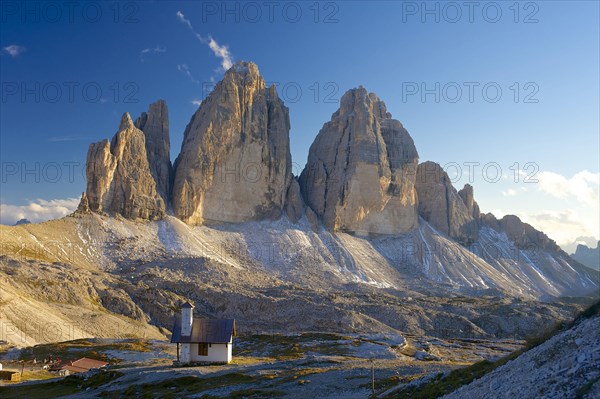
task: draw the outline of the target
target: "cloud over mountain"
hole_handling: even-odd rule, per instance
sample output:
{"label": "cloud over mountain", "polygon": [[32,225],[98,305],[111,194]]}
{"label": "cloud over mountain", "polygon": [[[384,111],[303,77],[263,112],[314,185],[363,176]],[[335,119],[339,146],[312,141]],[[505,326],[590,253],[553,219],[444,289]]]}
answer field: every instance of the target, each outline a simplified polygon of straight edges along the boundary
{"label": "cloud over mountain", "polygon": [[37,199],[31,201],[26,205],[0,204],[0,223],[12,225],[21,219],[27,219],[32,222],[35,223],[63,217],[71,213],[76,209],[80,199],[78,198],[68,198],[64,199],[53,199],[51,200]]}

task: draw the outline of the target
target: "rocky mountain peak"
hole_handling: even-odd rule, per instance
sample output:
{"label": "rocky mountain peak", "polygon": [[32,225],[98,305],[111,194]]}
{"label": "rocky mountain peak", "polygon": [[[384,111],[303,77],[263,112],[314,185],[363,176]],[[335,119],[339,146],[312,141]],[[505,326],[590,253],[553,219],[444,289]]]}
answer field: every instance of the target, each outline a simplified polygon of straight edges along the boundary
{"label": "rocky mountain peak", "polygon": [[[244,91],[238,90],[243,87],[245,91],[253,90],[245,94],[250,94],[256,90],[260,91],[265,89],[265,84],[264,79],[260,74],[258,67],[254,62],[239,61],[225,72],[223,79],[215,86],[214,92],[221,92],[231,90],[229,94],[244,94]],[[235,91],[234,86],[239,89]]]}
{"label": "rocky mountain peak", "polygon": [[144,133],[145,138],[146,154],[152,175],[156,182],[157,190],[165,203],[169,202],[172,174],[172,167],[170,159],[170,142],[168,112],[167,103],[163,100],[159,100],[149,105],[148,112],[144,112],[135,120],[135,126]]}
{"label": "rocky mountain peak", "polygon": [[125,112],[122,117],[120,123],[119,127],[119,131],[126,130],[130,128],[134,127],[130,114],[127,112]]}
{"label": "rocky mountain peak", "polygon": [[563,253],[566,257],[567,254],[563,252],[557,244],[545,234],[527,223],[523,222],[520,218],[514,215],[506,215],[501,219],[498,220],[493,214],[489,213],[481,216],[481,220],[482,224],[505,234],[518,248],[534,252],[539,251],[547,251]]}
{"label": "rocky mountain peak", "polygon": [[342,97],[340,101],[340,108],[339,110],[341,115],[347,115],[357,111],[371,113],[378,119],[389,119],[393,116],[387,112],[387,108],[384,102],[380,100],[378,96],[374,93],[370,93],[362,86],[358,86],[360,87],[348,90]]}
{"label": "rocky mountain peak", "polygon": [[450,178],[440,165],[434,162],[429,161],[419,164],[417,171],[416,188],[418,199],[418,214],[440,232],[457,240],[462,243],[467,244],[476,240],[478,235],[478,222],[473,213],[479,213],[479,209],[473,198],[473,188],[469,184],[464,187],[460,194],[453,186]]}
{"label": "rocky mountain peak", "polygon": [[291,158],[289,146],[289,131],[290,127],[288,110],[277,96],[274,88],[267,89],[255,63],[247,62],[238,62],[226,72],[224,78],[203,102],[192,118],[185,130],[181,152],[176,162],[172,201],[175,215],[187,223],[194,224],[232,222],[277,218],[281,215],[291,178]]}
{"label": "rocky mountain peak", "polygon": [[322,219],[327,229],[357,232],[361,234],[394,234],[408,231],[417,225],[416,197],[414,188],[415,174],[418,161],[418,154],[411,137],[399,121],[392,119],[383,102],[374,94],[362,87],[347,91],[341,98],[340,107],[324,125],[310,148],[307,165],[300,177],[301,188],[305,201]]}
{"label": "rocky mountain peak", "polygon": [[465,184],[463,188],[457,192],[461,198],[474,219],[479,219],[480,213],[479,205],[477,203],[474,199],[474,191],[473,186],[469,184]]}
{"label": "rocky mountain peak", "polygon": [[118,130],[109,144],[108,139],[90,145],[87,156],[86,168],[87,184],[86,195],[82,197],[81,207],[85,207],[85,201],[89,202],[89,209],[95,212],[117,214],[129,219],[157,220],[162,218],[166,211],[166,203],[156,191],[156,181],[152,175],[147,157],[146,144],[144,133],[133,124],[129,113],[125,113],[121,119]]}
{"label": "rocky mountain peak", "polygon": [[572,258],[583,264],[596,270],[600,270],[600,241],[598,241],[595,248],[591,248],[584,244],[578,244],[576,248],[576,252],[571,255]]}
{"label": "rocky mountain peak", "polygon": [[[491,213],[481,213],[479,222],[481,226],[490,228],[504,234],[513,244],[515,248],[526,251],[528,257],[534,261],[540,261],[548,255],[546,254],[552,254],[559,259],[570,259],[570,265],[577,264],[557,244],[544,233],[536,229],[529,224],[524,222],[518,217],[514,215],[506,215],[499,220]],[[578,259],[572,258],[578,261]]]}
{"label": "rocky mountain peak", "polygon": [[248,61],[238,61],[228,70],[226,71],[225,76],[226,77],[233,75],[246,76],[256,78],[260,78],[261,76],[258,67],[254,62]]}

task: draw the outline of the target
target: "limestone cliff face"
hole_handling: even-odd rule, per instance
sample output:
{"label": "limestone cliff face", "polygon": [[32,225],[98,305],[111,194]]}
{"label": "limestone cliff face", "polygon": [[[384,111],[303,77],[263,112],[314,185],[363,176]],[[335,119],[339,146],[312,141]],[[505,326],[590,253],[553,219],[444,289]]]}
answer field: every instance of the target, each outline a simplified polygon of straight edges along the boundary
{"label": "limestone cliff face", "polygon": [[306,202],[322,220],[326,228],[332,230],[349,231],[358,233],[395,234],[405,232],[415,227],[418,222],[414,185],[418,154],[412,139],[400,122],[392,118],[385,105],[376,95],[361,87],[346,92],[341,100],[340,109],[333,114],[331,120],[324,125],[310,148],[307,165],[300,177],[301,189]]}
{"label": "limestone cliff face", "polygon": [[110,143],[106,140],[91,144],[88,151],[86,167],[87,183],[86,195],[90,210],[96,212],[105,212],[111,214],[119,214],[128,219],[158,220],[164,216],[166,209],[165,202],[157,192],[155,182],[147,159],[144,133],[135,127],[128,113],[124,113],[118,131]]}
{"label": "limestone cliff face", "polygon": [[158,100],[149,106],[148,112],[144,112],[135,120],[135,126],[144,133],[147,159],[149,164],[151,173],[156,183],[156,188],[165,203],[169,203],[170,189],[170,185],[172,174],[172,168],[170,158],[170,144],[169,129],[168,110],[165,100]]}
{"label": "limestone cliff face", "polygon": [[453,186],[448,176],[439,164],[428,161],[418,166],[415,186],[418,198],[418,214],[439,231],[463,243],[469,243],[477,239],[478,232],[477,219],[472,215],[479,214],[479,208],[473,198],[473,188],[468,184],[459,194]]}
{"label": "limestone cliff face", "polygon": [[185,130],[181,152],[175,164],[175,174],[172,193],[172,202],[175,215],[185,222],[191,224],[235,222],[277,218],[281,216],[291,178],[291,158],[289,146],[289,131],[290,127],[288,110],[278,97],[274,86],[268,88],[254,63],[241,62],[233,66],[216,86],[214,90],[202,103]]}
{"label": "limestone cliff face", "polygon": [[469,184],[465,184],[463,188],[457,192],[461,198],[467,209],[474,219],[478,220],[480,216],[480,209],[478,203],[474,199],[474,191],[473,187]]}

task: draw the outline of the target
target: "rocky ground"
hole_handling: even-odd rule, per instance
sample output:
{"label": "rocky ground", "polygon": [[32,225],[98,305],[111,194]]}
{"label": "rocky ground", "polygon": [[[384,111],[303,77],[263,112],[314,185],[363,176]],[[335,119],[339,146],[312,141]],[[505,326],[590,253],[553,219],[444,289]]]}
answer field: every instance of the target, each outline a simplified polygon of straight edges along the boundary
{"label": "rocky ground", "polygon": [[192,397],[215,398],[221,397],[344,398],[367,398],[371,393],[371,366],[375,369],[375,392],[381,392],[401,381],[407,381],[427,375],[441,373],[484,359],[495,360],[520,347],[523,342],[508,340],[480,340],[442,339],[431,337],[404,337],[391,334],[372,335],[303,333],[295,335],[258,335],[242,336],[235,339],[234,362],[229,365],[173,368],[172,363],[175,355],[173,346],[162,341],[83,340],[57,345],[44,345],[0,356],[25,359],[50,353],[59,354],[63,358],[84,356],[98,356],[112,363],[98,376],[77,380],[44,381],[13,384],[0,389],[3,398],[29,397],[34,398],[56,389],[55,397],[77,398],[170,397]]}
{"label": "rocky ground", "polygon": [[[456,244],[446,243],[455,261],[449,262],[448,252],[431,254],[426,263],[418,263],[419,255],[402,253],[403,245],[417,238],[430,247],[446,239],[430,230],[419,230],[407,236],[370,238],[323,231],[315,233],[304,218],[297,227],[286,220],[215,227],[190,227],[171,217],[164,221],[139,223],[91,214],[81,217],[70,217],[41,224],[0,228],[2,235],[2,253],[0,259],[0,339],[19,347],[89,337],[124,338],[131,337],[166,338],[180,304],[188,300],[195,304],[198,316],[236,318],[240,333],[288,333],[310,331],[350,333],[401,333],[469,338],[522,338],[536,334],[581,310],[590,299],[556,298],[543,302],[528,294],[525,286],[527,265],[502,258],[496,267]],[[559,290],[566,279],[580,276],[567,268],[562,280],[553,280],[552,290]],[[548,286],[549,276],[539,289]],[[558,262],[549,262],[552,268],[556,269]],[[513,280],[506,276],[514,271]],[[491,288],[495,280],[499,288]]]}
{"label": "rocky ground", "polygon": [[572,328],[559,334],[470,384],[444,397],[446,399],[475,398],[523,398],[527,397],[548,398],[600,398],[600,315],[582,321]]}

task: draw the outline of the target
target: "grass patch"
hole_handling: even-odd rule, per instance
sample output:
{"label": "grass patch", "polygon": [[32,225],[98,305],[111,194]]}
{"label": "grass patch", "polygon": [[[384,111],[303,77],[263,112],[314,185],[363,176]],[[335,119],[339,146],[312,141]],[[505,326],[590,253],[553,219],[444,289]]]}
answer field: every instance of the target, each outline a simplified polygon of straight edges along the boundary
{"label": "grass patch", "polygon": [[238,342],[234,349],[234,356],[247,356],[268,357],[282,361],[299,359],[305,356],[306,352],[315,352],[323,355],[338,356],[348,355],[350,350],[350,345],[346,342],[339,341],[353,341],[351,337],[342,335],[326,333],[303,333],[298,335],[284,335],[280,334],[264,335],[251,335],[238,338]]}
{"label": "grass patch", "polygon": [[14,245],[9,244],[3,247],[3,249],[8,250],[4,253],[9,253],[13,255],[20,260],[31,259],[43,262],[54,263],[52,262],[68,260],[63,255],[61,260],[61,256],[54,254],[47,250],[42,247],[35,246],[23,244],[24,245]]}
{"label": "grass patch", "polygon": [[53,374],[46,370],[36,370],[34,371],[24,371],[22,376],[21,377],[21,382],[25,381],[38,380],[45,380],[55,378],[58,376],[54,374]]}
{"label": "grass patch", "polygon": [[261,363],[274,362],[276,359],[268,357],[264,357],[242,356],[236,356],[238,357],[234,357],[230,363],[232,365],[251,365]]}
{"label": "grass patch", "polygon": [[580,314],[580,318],[590,318],[597,315],[600,315],[600,301],[599,301],[594,304],[590,306]]}
{"label": "grass patch", "polygon": [[286,393],[283,391],[278,390],[256,389],[245,389],[243,390],[239,390],[229,393],[227,396],[228,399],[232,399],[261,398],[272,398],[284,396]]}
{"label": "grass patch", "polygon": [[337,342],[321,342],[314,345],[310,345],[305,347],[305,352],[314,352],[318,353],[322,355],[335,356],[346,356],[350,355],[350,345]]}
{"label": "grass patch", "polygon": [[18,385],[7,387],[0,387],[0,396],[4,399],[20,399],[24,398],[33,399],[38,399],[57,398],[69,395],[89,389],[96,389],[122,376],[124,373],[108,370],[103,370],[86,379],[85,381],[83,377],[75,375],[66,377],[60,380],[29,385],[22,386]]}
{"label": "grass patch", "polygon": [[[400,376],[395,375],[384,379],[375,380],[375,390],[386,390],[392,387],[397,385],[401,382],[403,382]],[[367,383],[361,384],[360,387],[365,388],[372,388],[373,385],[371,381]]]}
{"label": "grass patch", "polygon": [[[417,375],[402,376],[396,375],[383,379],[375,380],[375,389],[379,391],[384,391],[396,386],[401,383],[405,384],[410,382],[423,376],[423,374],[415,374]],[[360,387],[365,388],[371,389],[372,385],[371,380],[367,383],[361,384]],[[364,376],[364,378],[371,378],[370,374],[369,376]]]}
{"label": "grass patch", "polygon": [[370,376],[364,375],[350,375],[352,376],[347,376],[343,378],[346,380],[351,380],[360,379],[371,378]]}
{"label": "grass patch", "polygon": [[238,345],[234,347],[234,356],[247,356],[251,357],[254,353],[259,353],[263,356],[273,358],[277,360],[291,360],[301,358],[305,355],[299,342],[299,336],[288,336],[276,334],[274,335],[255,335],[242,338]]}
{"label": "grass patch", "polygon": [[110,359],[103,351],[113,350],[143,352],[150,352],[150,345],[147,340],[135,339],[130,339],[117,342],[97,342],[87,339],[78,339],[78,340],[36,345],[32,347],[23,349],[20,355],[20,360],[29,361],[35,358],[39,361],[50,358],[51,356],[55,359],[74,360],[84,357],[99,360],[106,361],[110,363],[118,363],[119,359]]}
{"label": "grass patch", "polygon": [[593,380],[582,386],[577,389],[575,399],[581,399],[591,390],[595,383],[597,383],[600,379],[600,378],[597,378]]}
{"label": "grass patch", "polygon": [[20,399],[24,398],[33,399],[38,399],[57,398],[73,394],[79,391],[77,387],[70,384],[62,384],[58,382],[52,382],[48,383],[43,383],[19,387],[20,386],[0,387],[0,396],[4,399]]}
{"label": "grass patch", "polygon": [[340,335],[332,333],[300,333],[300,338],[305,341],[309,340],[322,341],[331,341],[348,340],[352,340],[353,338],[348,336]]}
{"label": "grass patch", "polygon": [[307,375],[324,373],[332,370],[324,368],[323,368],[307,368],[303,369],[300,369],[294,372],[294,378],[302,377]]}
{"label": "grass patch", "polygon": [[[228,399],[232,399],[261,398],[272,398],[284,396],[286,393],[283,391],[278,390],[256,389],[245,389],[231,392],[227,396]],[[222,399],[222,397],[207,394],[200,396],[200,399]]]}
{"label": "grass patch", "polygon": [[300,382],[299,378],[315,374],[325,373],[333,369],[319,368],[305,368],[303,369],[298,369],[293,371],[277,381],[277,385],[290,382],[296,381]]}
{"label": "grass patch", "polygon": [[[451,371],[448,375],[438,374],[434,379],[427,383],[419,386],[411,387],[393,393],[385,398],[400,398],[423,399],[428,399],[437,398],[453,391],[457,389],[461,386],[469,383],[498,367],[495,363],[485,360],[466,367]],[[386,385],[386,389],[390,388],[395,385]]]}
{"label": "grass patch", "polygon": [[104,391],[99,395],[103,398],[162,398],[178,398],[201,393],[208,390],[242,384],[249,384],[256,381],[255,377],[240,373],[230,373],[211,377],[204,378],[193,376],[185,376],[154,383],[149,383],[138,385],[132,385],[125,390],[111,391]]}
{"label": "grass patch", "polygon": [[301,345],[297,343],[294,343],[289,346],[275,347],[271,352],[273,357],[280,361],[284,361],[298,359],[304,357],[304,351]]}

